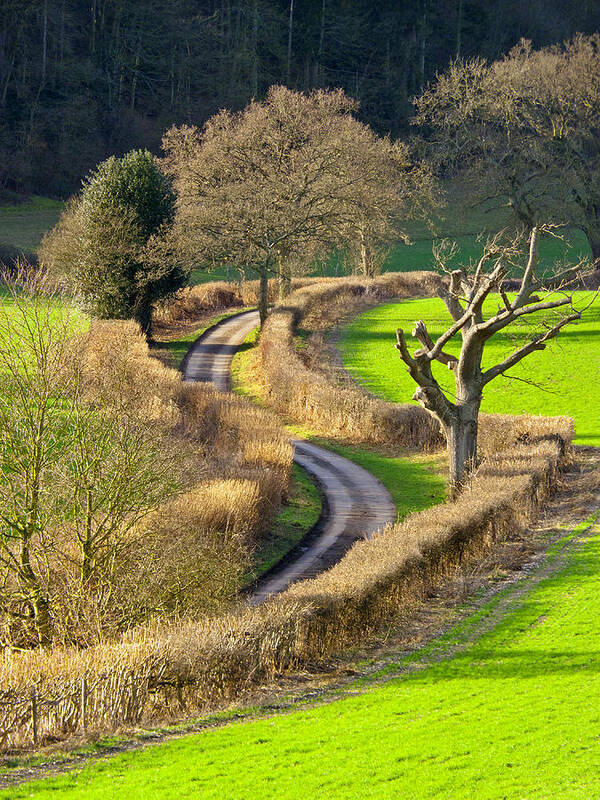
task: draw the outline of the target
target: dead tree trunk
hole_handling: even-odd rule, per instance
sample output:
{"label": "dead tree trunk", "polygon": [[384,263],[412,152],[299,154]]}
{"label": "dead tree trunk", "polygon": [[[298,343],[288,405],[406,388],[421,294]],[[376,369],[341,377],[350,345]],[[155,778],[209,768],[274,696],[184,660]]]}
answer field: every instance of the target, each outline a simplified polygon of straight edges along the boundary
{"label": "dead tree trunk", "polygon": [[479,408],[479,402],[457,405],[457,413],[451,424],[443,426],[447,441],[447,447],[449,459],[449,475],[451,487],[455,493],[463,486],[468,476],[476,467],[478,462],[477,443]]}

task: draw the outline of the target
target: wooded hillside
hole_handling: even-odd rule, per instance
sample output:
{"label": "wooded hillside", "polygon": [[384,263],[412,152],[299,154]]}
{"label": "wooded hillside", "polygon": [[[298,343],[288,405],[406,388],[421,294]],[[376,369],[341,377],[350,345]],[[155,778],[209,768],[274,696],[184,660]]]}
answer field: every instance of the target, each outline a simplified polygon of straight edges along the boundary
{"label": "wooded hillside", "polygon": [[600,26],[600,5],[594,0],[533,0],[525,4],[511,0],[413,0],[403,3],[375,0],[145,0],[2,0],[0,7],[0,192],[26,191],[64,197],[77,189],[82,176],[107,155],[145,146],[157,151],[162,133],[173,123],[201,123],[220,108],[241,109],[251,97],[261,98],[272,83],[284,83],[293,88],[341,87],[361,103],[361,117],[380,132],[402,133],[411,112],[410,98],[456,55],[496,58],[525,36],[538,47],[566,39],[576,32],[591,33]]}

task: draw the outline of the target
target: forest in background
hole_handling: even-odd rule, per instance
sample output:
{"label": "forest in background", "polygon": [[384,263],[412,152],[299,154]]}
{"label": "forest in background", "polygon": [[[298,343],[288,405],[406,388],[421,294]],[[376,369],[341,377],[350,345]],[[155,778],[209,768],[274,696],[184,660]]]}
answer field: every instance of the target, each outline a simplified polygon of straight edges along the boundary
{"label": "forest in background", "polygon": [[530,0],[412,0],[403,3],[378,0],[84,0],[0,0],[0,199],[27,192],[65,198],[78,189],[81,178],[104,157],[144,146],[158,153],[162,133],[174,123],[201,124],[219,108],[241,109],[251,97],[262,98],[271,84],[282,83],[299,90],[340,87],[361,103],[360,117],[381,133],[405,133],[412,110],[411,98],[455,57],[483,56],[494,60],[525,36],[537,47],[564,40],[577,32],[590,33],[600,28],[599,0]]}

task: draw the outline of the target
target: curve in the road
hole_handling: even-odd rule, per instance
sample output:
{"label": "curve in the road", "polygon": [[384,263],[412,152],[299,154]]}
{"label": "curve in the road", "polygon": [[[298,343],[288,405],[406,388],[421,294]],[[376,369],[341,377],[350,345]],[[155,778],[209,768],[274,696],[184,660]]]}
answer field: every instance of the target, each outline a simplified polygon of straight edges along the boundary
{"label": "curve in the road", "polygon": [[[282,591],[295,581],[313,576],[336,563],[357,539],[370,535],[395,519],[396,511],[394,503],[387,489],[370,473],[358,465],[335,453],[305,441],[293,440],[294,459],[319,485],[325,497],[326,510],[310,537],[310,543],[301,544],[257,584],[250,598],[251,604],[258,604],[271,595]],[[234,354],[259,321],[257,311],[247,311],[225,319],[205,331],[190,348],[182,366],[185,381],[213,382],[220,391],[231,390],[231,365]]]}

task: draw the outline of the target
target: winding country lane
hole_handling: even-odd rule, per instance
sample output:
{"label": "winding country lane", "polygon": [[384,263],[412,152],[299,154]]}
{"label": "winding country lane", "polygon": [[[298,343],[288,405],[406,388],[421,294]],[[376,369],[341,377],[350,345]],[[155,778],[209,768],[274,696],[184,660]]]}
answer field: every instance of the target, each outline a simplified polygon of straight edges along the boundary
{"label": "winding country lane", "polygon": [[[386,524],[394,521],[396,512],[394,503],[388,491],[375,477],[358,465],[339,455],[305,441],[293,440],[295,462],[307,471],[320,487],[324,497],[324,509],[319,522],[307,538],[258,582],[250,598],[251,604],[258,604],[272,594],[280,592],[297,580],[313,576],[337,562],[355,541],[365,535],[369,536]],[[248,335],[258,325],[258,311],[249,311],[227,318],[204,332],[191,347],[182,366],[185,381],[213,382],[220,391],[231,391],[231,363],[235,353]]]}

